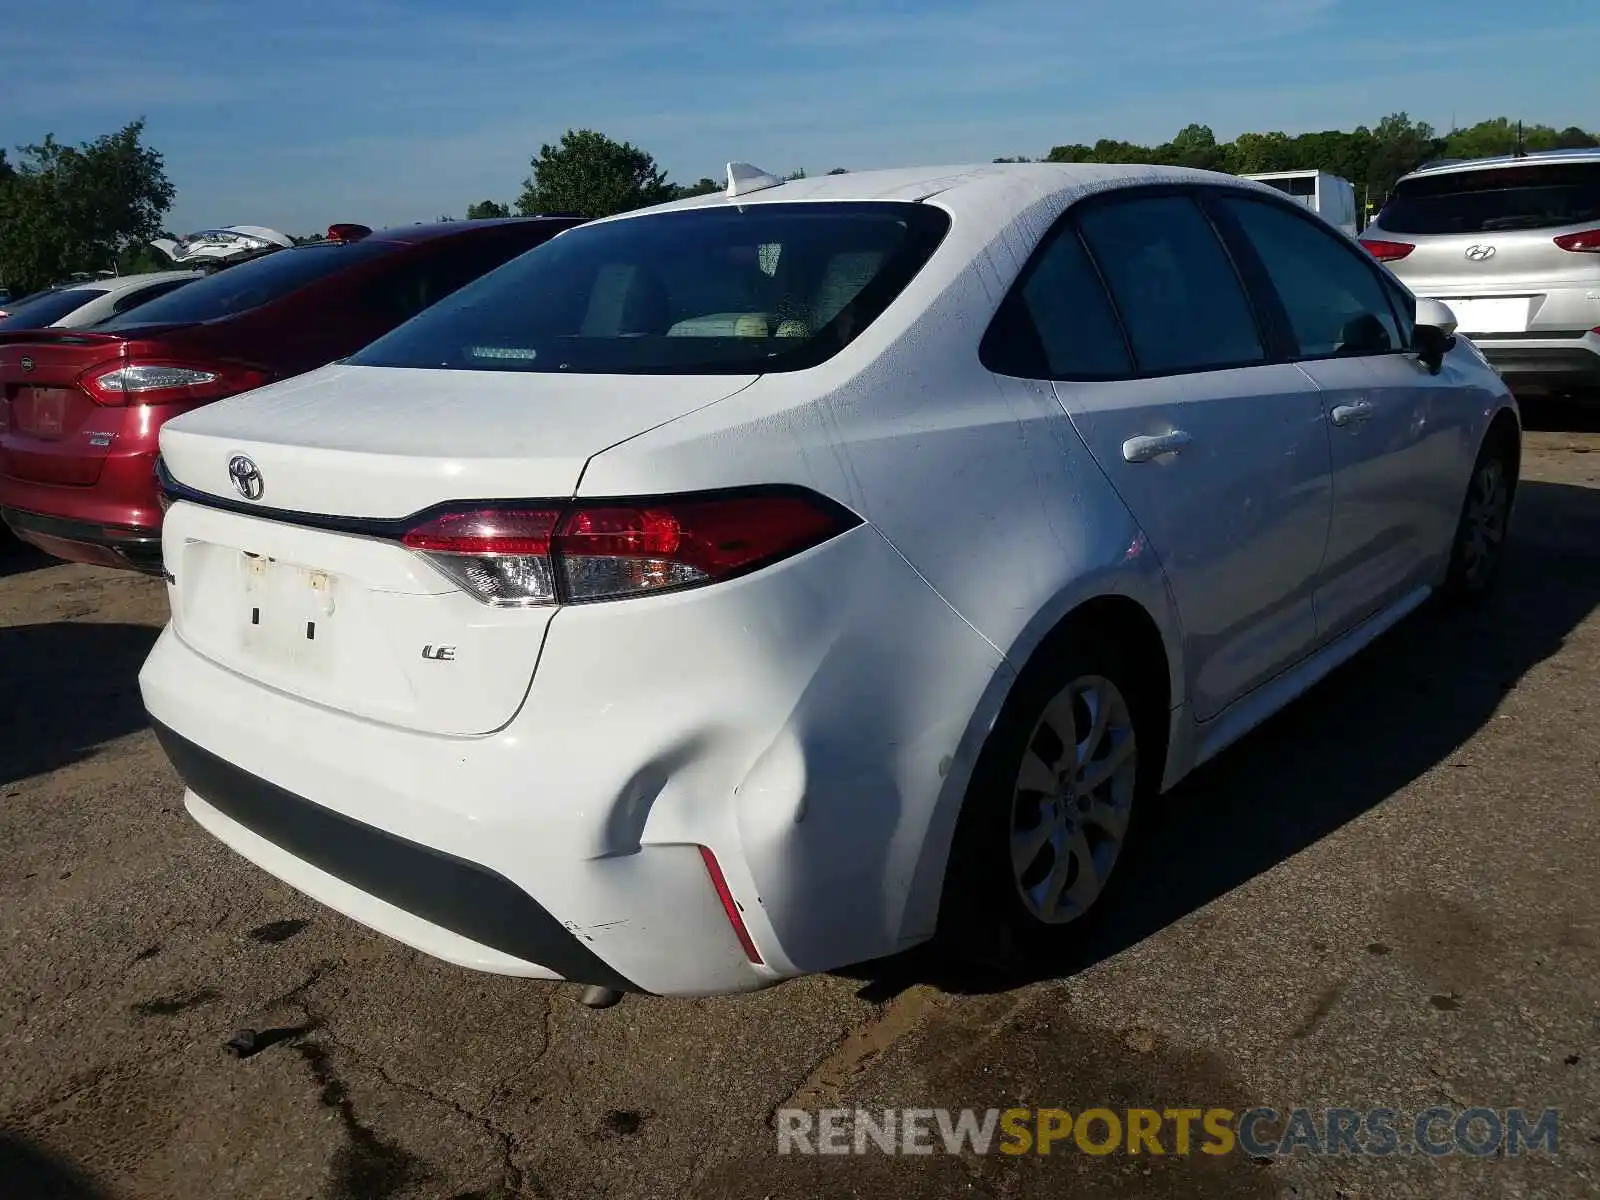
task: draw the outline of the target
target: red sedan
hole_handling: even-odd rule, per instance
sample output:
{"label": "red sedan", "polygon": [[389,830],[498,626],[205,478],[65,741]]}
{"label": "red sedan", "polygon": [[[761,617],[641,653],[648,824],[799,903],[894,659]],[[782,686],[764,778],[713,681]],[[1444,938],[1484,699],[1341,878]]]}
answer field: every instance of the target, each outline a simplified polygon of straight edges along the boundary
{"label": "red sedan", "polygon": [[405,227],[372,233],[359,226],[333,226],[328,240],[277,251],[234,265],[93,328],[0,332],[0,515],[20,538],[61,559],[160,573],[160,510],[154,473],[159,428],[170,418],[206,403],[314,369],[360,349],[442,297],[581,221],[570,217],[532,217]]}

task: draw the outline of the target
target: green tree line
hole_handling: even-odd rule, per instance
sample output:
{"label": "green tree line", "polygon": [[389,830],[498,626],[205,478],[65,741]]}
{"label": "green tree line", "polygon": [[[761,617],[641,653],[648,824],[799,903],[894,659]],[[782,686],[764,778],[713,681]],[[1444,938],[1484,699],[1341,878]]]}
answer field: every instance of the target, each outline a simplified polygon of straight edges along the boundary
{"label": "green tree line", "polygon": [[[71,147],[47,135],[37,144],[18,147],[15,159],[0,150],[0,284],[15,292],[31,290],[83,273],[159,269],[164,263],[146,244],[159,235],[175,194],[160,153],[144,144],[142,118],[104,136]],[[1600,147],[1600,136],[1581,128],[1521,123],[1502,116],[1443,134],[1400,111],[1369,126],[1289,135],[1280,131],[1246,133],[1220,144],[1209,127],[1191,123],[1164,144],[1145,145],[1108,138],[1052,147],[1039,161],[1173,164],[1241,174],[1316,167],[1346,178],[1376,207],[1402,175],[1428,161],[1555,149]],[[565,213],[594,217],[719,190],[723,183],[707,175],[690,184],[674,184],[648,151],[593,130],[579,129],[539,148],[515,201],[480,200],[466,209],[467,218],[502,217],[514,214]],[[1027,156],[993,161],[1031,161]],[[802,169],[785,178],[804,177]]]}
{"label": "green tree line", "polygon": [[[1054,146],[1040,161],[1168,164],[1240,174],[1309,169],[1323,169],[1351,181],[1358,197],[1366,195],[1374,205],[1382,202],[1398,178],[1427,162],[1443,159],[1467,159],[1538,150],[1600,148],[1600,136],[1573,125],[1563,129],[1541,124],[1525,125],[1502,116],[1443,134],[1402,112],[1383,117],[1376,125],[1290,135],[1279,131],[1241,134],[1231,142],[1219,143],[1209,127],[1195,123],[1185,127],[1169,142],[1151,146],[1110,139]],[[994,161],[1029,161],[1026,157]]]}

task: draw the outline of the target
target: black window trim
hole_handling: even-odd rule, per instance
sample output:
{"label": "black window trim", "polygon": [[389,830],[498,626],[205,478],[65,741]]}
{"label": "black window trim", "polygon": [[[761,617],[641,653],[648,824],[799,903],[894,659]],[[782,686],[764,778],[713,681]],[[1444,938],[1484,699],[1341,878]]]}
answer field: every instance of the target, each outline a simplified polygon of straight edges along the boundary
{"label": "black window trim", "polygon": [[[1261,298],[1241,267],[1236,250],[1203,199],[1206,192],[1217,191],[1255,196],[1253,189],[1159,182],[1122,186],[1072,202],[1039,240],[997,308],[979,343],[979,362],[992,373],[1011,376],[1011,372],[994,369],[984,349],[999,322],[1027,312],[1022,306],[1021,293],[1057,237],[1069,232],[1079,241],[1098,279],[1134,370],[1130,373],[1053,373],[1042,363],[1045,373],[1027,378],[1053,382],[1096,383],[1157,379],[1281,364],[1292,359],[1279,356],[1291,347],[1281,343],[1282,333],[1261,306]],[[1245,361],[1156,370],[1141,370],[1121,309],[1098,260],[1083,233],[1079,217],[1097,208],[1165,196],[1181,196],[1190,200],[1213,233],[1237,281],[1262,346],[1262,357]],[[1285,207],[1301,207],[1285,200]],[[1277,320],[1286,322],[1279,308]]]}
{"label": "black window trim", "polygon": [[[1275,208],[1312,227],[1337,244],[1343,236],[1303,206],[1249,189],[1205,185],[1197,189],[1202,192],[1201,207],[1213,211],[1213,223],[1230,246],[1236,261],[1247,263],[1248,287],[1257,294],[1254,301],[1270,315],[1277,341],[1275,360],[1292,364],[1412,354],[1412,347],[1406,343],[1390,349],[1312,354],[1302,353],[1284,302],[1248,236],[1222,201],[1235,200]],[[1404,333],[1408,325],[1414,327],[1414,316],[1404,321],[1396,310],[1392,282],[1384,277],[1381,265],[1353,245],[1343,247],[1367,271],[1383,296],[1397,331]]]}

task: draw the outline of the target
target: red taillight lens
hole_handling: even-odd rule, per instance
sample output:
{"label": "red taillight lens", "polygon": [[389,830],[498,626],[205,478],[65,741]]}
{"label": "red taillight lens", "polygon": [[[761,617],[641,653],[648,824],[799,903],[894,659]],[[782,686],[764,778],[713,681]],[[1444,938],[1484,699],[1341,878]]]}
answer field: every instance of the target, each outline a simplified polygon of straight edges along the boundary
{"label": "red taillight lens", "polygon": [[1553,239],[1556,245],[1565,250],[1573,252],[1600,253],[1600,228],[1558,236]]}
{"label": "red taillight lens", "polygon": [[1361,245],[1376,259],[1381,262],[1397,261],[1409,255],[1415,248],[1415,244],[1373,239],[1361,239]]}
{"label": "red taillight lens", "polygon": [[803,551],[857,523],[856,518],[810,492],[787,492],[588,505],[479,508],[433,516],[404,534],[401,543],[425,554],[435,566],[476,597],[494,605],[542,605],[624,598],[713,582],[748,572]]}
{"label": "red taillight lens", "polygon": [[79,381],[84,391],[97,403],[110,406],[188,402],[218,399],[255,388],[267,382],[267,376],[261,372],[232,365],[216,365],[176,362],[136,360],[99,366],[84,374]]}

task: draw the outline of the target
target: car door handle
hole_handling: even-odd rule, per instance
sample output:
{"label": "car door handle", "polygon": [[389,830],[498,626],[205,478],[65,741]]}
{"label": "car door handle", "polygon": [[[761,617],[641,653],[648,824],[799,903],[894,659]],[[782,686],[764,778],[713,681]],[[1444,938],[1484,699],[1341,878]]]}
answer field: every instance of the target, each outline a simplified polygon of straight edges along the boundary
{"label": "car door handle", "polygon": [[1192,439],[1186,431],[1175,430],[1161,435],[1143,435],[1130,438],[1123,443],[1122,452],[1125,461],[1132,463],[1143,463],[1167,454],[1177,453],[1189,445]]}
{"label": "car door handle", "polygon": [[1360,401],[1353,404],[1336,406],[1332,410],[1330,415],[1332,423],[1337,426],[1344,426],[1349,424],[1353,421],[1364,421],[1371,417],[1372,409],[1371,402]]}

